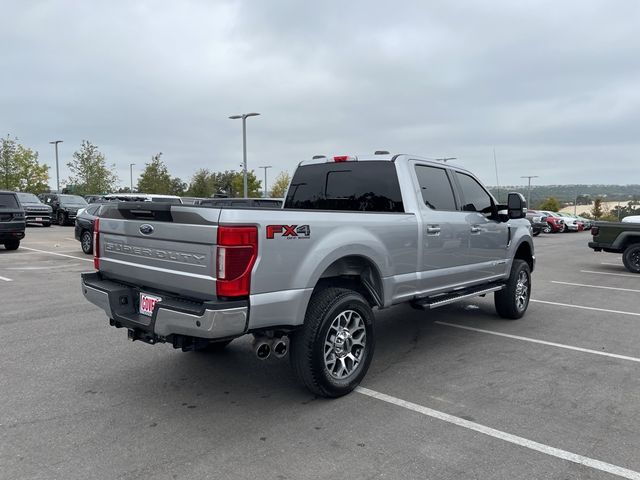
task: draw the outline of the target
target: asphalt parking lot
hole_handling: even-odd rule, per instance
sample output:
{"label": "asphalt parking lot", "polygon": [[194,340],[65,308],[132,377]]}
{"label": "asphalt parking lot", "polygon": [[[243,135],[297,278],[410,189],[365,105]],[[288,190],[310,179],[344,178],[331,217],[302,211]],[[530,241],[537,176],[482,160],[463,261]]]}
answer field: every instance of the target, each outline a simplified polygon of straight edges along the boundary
{"label": "asphalt parking lot", "polygon": [[335,478],[524,479],[541,478],[576,479],[640,478],[640,304],[640,277],[624,270],[619,255],[594,253],[587,248],[588,232],[535,237],[537,262],[528,314],[516,322],[500,319],[494,312],[492,298],[481,298],[426,313],[403,306],[377,312],[377,348],[372,366],[359,391],[337,400],[317,399],[293,381],[287,359],[259,361],[251,351],[248,337],[234,341],[223,354],[180,353],[166,345],[154,346],[126,341],[126,331],[110,327],[102,311],[82,299],[78,273],[92,270],[91,257],[83,255],[70,227],[29,228],[20,250],[11,253],[0,247],[0,322],[3,340],[0,355],[0,479],[175,479],[212,478],[270,479]]}

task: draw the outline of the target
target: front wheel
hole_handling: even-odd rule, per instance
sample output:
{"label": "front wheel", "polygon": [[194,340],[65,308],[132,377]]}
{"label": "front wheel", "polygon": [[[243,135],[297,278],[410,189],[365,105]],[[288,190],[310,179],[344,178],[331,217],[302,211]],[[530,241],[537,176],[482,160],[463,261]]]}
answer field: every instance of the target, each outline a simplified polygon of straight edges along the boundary
{"label": "front wheel", "polygon": [[66,224],[66,216],[63,212],[59,212],[57,216],[58,221],[58,225],[63,226]]}
{"label": "front wheel", "polygon": [[373,313],[368,303],[362,295],[350,289],[329,287],[317,292],[311,298],[303,327],[290,336],[290,362],[295,375],[312,393],[325,397],[338,397],[349,393],[359,384],[364,377],[372,360],[375,344]]}
{"label": "front wheel", "polygon": [[514,259],[511,270],[511,272],[504,289],[495,292],[494,297],[494,302],[497,313],[503,318],[512,319],[520,319],[524,314],[528,306],[531,292],[531,273],[530,268],[526,261],[519,259]]}
{"label": "front wheel", "polygon": [[93,252],[93,241],[92,234],[88,231],[86,230],[82,233],[81,238],[81,245],[82,251],[86,254],[92,254]]}
{"label": "front wheel", "polygon": [[627,247],[623,254],[623,264],[627,270],[633,273],[640,273],[640,244],[635,244]]}
{"label": "front wheel", "polygon": [[552,233],[552,228],[551,224],[547,223],[543,229],[543,232],[546,234]]}

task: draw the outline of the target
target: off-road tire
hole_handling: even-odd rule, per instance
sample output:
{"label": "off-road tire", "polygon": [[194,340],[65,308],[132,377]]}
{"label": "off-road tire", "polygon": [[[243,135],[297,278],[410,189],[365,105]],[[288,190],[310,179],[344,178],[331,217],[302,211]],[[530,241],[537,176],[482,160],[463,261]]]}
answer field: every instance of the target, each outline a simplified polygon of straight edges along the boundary
{"label": "off-road tire", "polygon": [[623,253],[622,257],[624,266],[629,272],[636,273],[640,273],[640,244],[632,244],[627,247]]}
{"label": "off-road tire", "polygon": [[[295,377],[314,394],[325,397],[338,397],[348,394],[359,384],[366,374],[372,359],[375,347],[374,314],[369,304],[361,294],[347,288],[329,287],[318,291],[311,297],[305,318],[304,325],[290,336],[290,361]],[[353,369],[348,375],[340,379],[330,372],[325,360],[325,351],[329,330],[335,328],[335,323],[345,312],[353,312],[358,315],[364,327],[364,347],[359,351],[358,364],[352,363]],[[338,336],[334,335],[334,345]],[[352,313],[349,318],[355,318]],[[362,326],[357,331],[362,331]]]}
{"label": "off-road tire", "polygon": [[20,240],[8,240],[4,242],[4,243],[6,250],[16,250],[18,249],[20,244]]}
{"label": "off-road tire", "polygon": [[[495,292],[494,297],[494,302],[496,310],[499,316],[506,319],[518,319],[522,317],[526,311],[529,303],[531,291],[531,273],[530,268],[526,261],[519,259],[514,259],[509,278],[504,289]],[[523,273],[526,277],[525,296],[522,302],[522,291],[519,284],[521,282]]]}
{"label": "off-road tire", "polygon": [[88,230],[84,230],[81,235],[80,241],[82,250],[85,254],[93,254],[93,238],[92,234]]}

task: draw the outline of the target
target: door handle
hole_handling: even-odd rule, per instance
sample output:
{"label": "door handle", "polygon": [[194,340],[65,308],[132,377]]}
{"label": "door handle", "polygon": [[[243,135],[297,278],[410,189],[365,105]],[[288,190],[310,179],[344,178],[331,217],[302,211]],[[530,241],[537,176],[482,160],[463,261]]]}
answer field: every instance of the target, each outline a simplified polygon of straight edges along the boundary
{"label": "door handle", "polygon": [[427,235],[439,235],[439,234],[441,231],[441,229],[439,225],[428,225],[426,229]]}
{"label": "door handle", "polygon": [[472,227],[471,225],[470,232],[473,233],[478,233],[482,231],[482,228],[478,225],[473,225]]}

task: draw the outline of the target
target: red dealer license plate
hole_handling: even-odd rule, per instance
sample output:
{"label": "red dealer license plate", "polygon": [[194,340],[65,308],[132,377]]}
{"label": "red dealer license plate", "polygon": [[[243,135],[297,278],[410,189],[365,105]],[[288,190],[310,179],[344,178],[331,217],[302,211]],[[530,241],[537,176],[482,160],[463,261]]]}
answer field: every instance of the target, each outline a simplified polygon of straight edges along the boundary
{"label": "red dealer license plate", "polygon": [[140,302],[139,313],[148,316],[152,316],[154,308],[157,302],[161,301],[163,298],[140,292]]}

